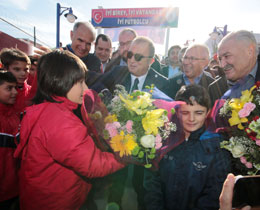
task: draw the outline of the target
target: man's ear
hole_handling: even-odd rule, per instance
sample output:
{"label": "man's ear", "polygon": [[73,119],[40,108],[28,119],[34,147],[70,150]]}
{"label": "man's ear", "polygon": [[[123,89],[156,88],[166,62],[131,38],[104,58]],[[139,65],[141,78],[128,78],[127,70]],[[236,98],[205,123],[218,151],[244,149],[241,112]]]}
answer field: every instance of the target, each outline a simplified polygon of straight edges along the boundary
{"label": "man's ear", "polygon": [[150,65],[152,65],[154,63],[155,59],[153,57],[150,61]]}

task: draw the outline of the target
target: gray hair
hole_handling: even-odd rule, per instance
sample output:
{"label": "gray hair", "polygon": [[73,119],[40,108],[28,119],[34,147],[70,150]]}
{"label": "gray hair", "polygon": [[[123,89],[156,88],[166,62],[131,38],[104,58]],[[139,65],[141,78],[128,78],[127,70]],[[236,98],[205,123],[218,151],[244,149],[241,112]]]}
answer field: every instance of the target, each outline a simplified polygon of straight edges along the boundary
{"label": "gray hair", "polygon": [[219,44],[219,46],[224,42],[229,40],[234,39],[237,41],[243,41],[248,43],[249,44],[253,44],[255,48],[255,50],[256,56],[259,52],[259,50],[258,48],[256,39],[253,33],[249,31],[245,30],[238,30],[240,31],[235,31],[230,33],[223,38]]}
{"label": "gray hair", "polygon": [[131,28],[126,28],[122,30],[119,34],[119,36],[125,33],[131,33],[135,36],[133,37],[137,37],[137,34],[135,30]]}
{"label": "gray hair", "polygon": [[89,22],[76,22],[73,27],[73,32],[75,32],[79,27],[79,26],[83,25],[92,33],[94,40],[96,36],[96,31],[93,25]]}
{"label": "gray hair", "polygon": [[186,49],[185,53],[189,50],[194,48],[198,48],[202,49],[203,53],[205,53],[206,57],[207,55],[206,59],[210,59],[210,54],[208,46],[204,44],[194,44],[192,45]]}

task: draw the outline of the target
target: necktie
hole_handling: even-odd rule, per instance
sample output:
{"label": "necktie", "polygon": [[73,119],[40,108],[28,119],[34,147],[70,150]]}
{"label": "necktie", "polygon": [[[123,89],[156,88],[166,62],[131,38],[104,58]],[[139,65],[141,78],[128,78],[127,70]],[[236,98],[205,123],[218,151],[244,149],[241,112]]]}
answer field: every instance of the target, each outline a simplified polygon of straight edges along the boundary
{"label": "necktie", "polygon": [[138,90],[139,79],[137,77],[134,81],[134,84],[132,88],[132,93],[134,90]]}

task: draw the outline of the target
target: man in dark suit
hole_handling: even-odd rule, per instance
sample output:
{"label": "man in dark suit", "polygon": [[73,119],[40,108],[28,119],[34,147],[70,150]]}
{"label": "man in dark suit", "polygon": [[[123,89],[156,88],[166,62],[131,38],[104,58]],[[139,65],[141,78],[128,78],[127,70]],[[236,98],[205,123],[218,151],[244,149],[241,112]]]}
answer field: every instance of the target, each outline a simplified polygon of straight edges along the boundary
{"label": "man in dark suit", "polygon": [[104,73],[106,71],[106,67],[110,60],[112,52],[112,42],[109,36],[108,36],[104,34],[99,34],[96,39],[95,44],[95,54],[99,59],[101,62],[101,64],[100,73]]}
{"label": "man in dark suit", "polygon": [[209,51],[206,45],[196,44],[191,46],[186,50],[186,51],[184,55],[182,63],[183,65],[183,73],[174,77],[173,78],[169,80],[170,84],[170,90],[167,92],[170,92],[169,96],[174,99],[177,92],[183,85],[187,85],[195,83],[200,85],[207,89],[208,89],[208,87],[214,80],[210,74],[210,73],[204,71],[204,70],[207,66],[209,61]]}
{"label": "man in dark suit", "polygon": [[[149,39],[145,37],[140,36],[133,40],[127,53],[127,66],[117,66],[113,69],[103,75],[101,81],[104,86],[99,86],[99,91],[106,88],[113,92],[116,84],[120,84],[124,86],[129,93],[130,93],[137,89],[144,90],[147,85],[151,86],[153,83],[156,89],[154,93],[158,94],[161,99],[169,98],[168,96],[164,95],[163,91],[167,90],[168,84],[168,79],[163,76],[150,67],[153,62],[153,58],[155,53],[154,43]],[[109,191],[108,202],[115,202],[121,205],[121,201],[127,177],[128,172],[128,168],[124,168],[112,175],[112,186]],[[143,184],[144,166],[134,166],[133,186],[137,194],[138,208],[140,210],[145,210],[143,198],[144,194]]]}
{"label": "man in dark suit", "polygon": [[[240,97],[242,91],[249,89],[255,84],[255,82],[260,80],[260,67],[258,55],[259,51],[256,40],[254,36],[251,32],[244,30],[239,30],[241,31],[236,31],[229,34],[224,37],[219,44],[218,52],[218,56],[220,63],[220,65],[223,69],[226,77],[228,81],[228,86],[229,90],[222,96],[223,99],[236,98]],[[212,90],[217,90],[218,84],[210,86]]]}

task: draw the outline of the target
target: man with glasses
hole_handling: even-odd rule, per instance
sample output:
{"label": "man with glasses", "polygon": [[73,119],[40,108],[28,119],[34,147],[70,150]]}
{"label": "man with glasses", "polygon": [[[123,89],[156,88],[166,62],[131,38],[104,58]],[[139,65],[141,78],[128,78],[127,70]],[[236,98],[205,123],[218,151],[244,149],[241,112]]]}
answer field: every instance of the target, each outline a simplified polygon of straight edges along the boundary
{"label": "man with glasses", "polygon": [[109,62],[106,67],[106,72],[107,72],[113,69],[113,67],[118,66],[127,66],[127,53],[130,46],[132,42],[137,36],[137,35],[136,31],[130,28],[124,28],[119,34],[119,49],[118,47],[119,52],[119,56]]}
{"label": "man with glasses", "polygon": [[174,77],[169,80],[170,84],[170,91],[169,96],[173,98],[175,98],[175,96],[178,90],[184,85],[194,84],[198,84],[202,86],[207,89],[208,89],[208,87],[214,80],[209,73],[204,71],[204,70],[207,66],[209,62],[209,51],[207,47],[207,46],[200,44],[195,44],[187,48],[182,60],[183,69],[183,73]]}
{"label": "man with glasses", "polygon": [[[150,67],[154,60],[155,49],[152,41],[148,38],[139,36],[133,40],[126,55],[127,61],[127,66],[116,66],[110,71],[104,74],[101,82],[105,85],[105,88],[109,89],[112,93],[115,88],[115,85],[120,84],[124,86],[129,94],[135,90],[146,90],[145,86],[150,86],[153,84],[155,87],[153,93],[153,98],[158,98],[167,100],[171,100],[167,95],[162,92],[168,88],[168,79],[163,76]],[[128,173],[128,166],[127,168],[122,169],[114,174],[110,175],[112,181],[112,185],[109,190],[108,202],[116,202],[120,207]],[[144,168],[143,166],[134,166],[133,174],[133,186],[137,194],[138,208],[140,210],[144,210],[143,196],[144,196],[143,182]]]}

